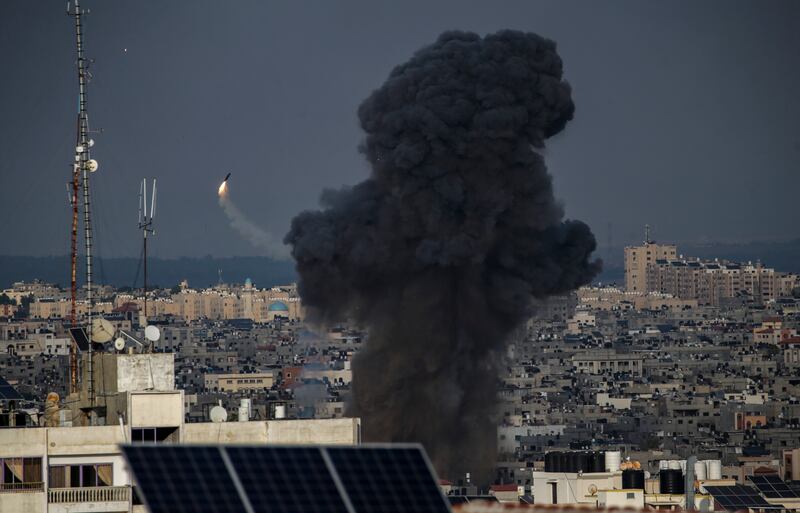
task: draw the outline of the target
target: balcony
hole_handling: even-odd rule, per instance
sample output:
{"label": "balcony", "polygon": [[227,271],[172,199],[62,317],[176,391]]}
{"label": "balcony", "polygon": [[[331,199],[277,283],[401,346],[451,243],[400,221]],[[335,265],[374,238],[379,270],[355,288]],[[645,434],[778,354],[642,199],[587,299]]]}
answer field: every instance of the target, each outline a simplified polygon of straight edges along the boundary
{"label": "balcony", "polygon": [[0,493],[29,493],[40,492],[44,490],[43,482],[23,482],[21,483],[0,483]]}
{"label": "balcony", "polygon": [[76,503],[124,503],[126,512],[127,511],[131,496],[131,488],[128,486],[106,486],[102,487],[64,488],[50,488],[48,491],[48,503],[53,504]]}

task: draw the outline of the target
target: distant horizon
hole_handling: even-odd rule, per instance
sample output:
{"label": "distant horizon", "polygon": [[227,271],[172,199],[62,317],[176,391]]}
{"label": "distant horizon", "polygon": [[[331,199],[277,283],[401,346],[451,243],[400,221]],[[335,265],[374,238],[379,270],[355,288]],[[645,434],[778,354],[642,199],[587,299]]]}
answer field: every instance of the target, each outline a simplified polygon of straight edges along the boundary
{"label": "distant horizon", "polygon": [[[267,287],[297,281],[294,259],[276,260],[267,256],[247,255],[217,256],[208,254],[196,256],[164,257],[148,255],[149,285],[173,286],[186,278],[192,287],[201,287],[218,283],[218,270],[222,269],[223,281],[229,283],[242,283],[249,277],[258,287]],[[758,261],[781,272],[800,273],[800,237],[782,240],[769,240],[737,242],[711,241],[681,241],[661,240],[651,237],[662,243],[678,245],[678,251],[686,256],[707,259],[716,257],[738,262]],[[9,287],[13,282],[39,279],[64,286],[68,283],[69,267],[68,255],[20,255],[0,254],[0,287]],[[141,284],[141,273],[136,274],[141,256],[118,256],[106,257],[95,255],[95,280],[108,285],[137,287],[134,280]],[[623,266],[623,248],[633,243],[620,243],[609,247],[600,243],[594,254],[604,262],[603,270],[593,283],[621,283],[624,277]],[[84,255],[79,255],[78,283],[83,284]]]}
{"label": "distant horizon", "polygon": [[[740,245],[763,244],[785,244],[800,242],[800,234],[783,238],[728,239],[713,239],[709,238],[689,239],[683,239],[663,238],[651,233],[651,241],[656,243],[678,245],[698,246],[713,245]],[[159,255],[157,251],[157,243],[151,239],[148,249],[148,260],[155,259],[171,261],[185,259],[218,259],[241,258],[263,258],[278,262],[295,262],[291,257],[283,259],[274,258],[268,255],[254,253],[218,254],[207,253],[203,254]],[[0,249],[0,257],[17,257],[54,258],[67,257],[70,252],[41,254],[31,253],[15,253]],[[620,242],[614,242],[609,246],[606,241],[597,239],[597,252],[609,248],[620,248],[640,244],[644,241],[644,229],[641,238],[636,240],[628,240]],[[106,256],[96,252],[92,257],[103,259],[139,259],[141,253]],[[82,245],[79,246],[79,258],[85,258]]]}

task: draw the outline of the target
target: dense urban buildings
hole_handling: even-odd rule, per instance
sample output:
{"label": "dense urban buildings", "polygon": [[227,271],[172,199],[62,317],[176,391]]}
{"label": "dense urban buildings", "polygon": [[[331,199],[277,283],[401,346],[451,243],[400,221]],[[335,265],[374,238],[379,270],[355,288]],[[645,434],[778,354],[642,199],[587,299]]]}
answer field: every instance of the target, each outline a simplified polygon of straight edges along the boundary
{"label": "dense urban buildings", "polygon": [[625,273],[625,291],[631,293],[662,293],[681,299],[696,300],[699,304],[717,306],[739,302],[755,302],[760,304],[791,295],[793,290],[800,286],[800,277],[795,274],[779,272],[758,262],[733,262],[725,260],[704,260],[677,254],[677,247],[646,240],[641,246],[626,246],[624,259]]}
{"label": "dense urban buildings", "polygon": [[[694,463],[700,485],[694,499],[699,508],[724,510],[717,486],[755,487],[762,479],[777,479],[791,488],[800,478],[800,302],[795,276],[757,265],[676,257],[677,247],[650,242],[626,250],[626,288],[592,286],[543,302],[511,344],[498,395],[497,458],[493,487],[478,491],[465,476],[443,476],[441,486],[454,503],[479,492],[499,501],[667,508],[685,506],[685,494],[664,491]],[[0,401],[0,460],[6,468],[0,486],[0,503],[42,512],[91,505],[94,511],[140,511],[116,444],[128,441],[173,442],[245,442],[304,441],[320,443],[359,443],[360,420],[346,417],[352,377],[351,363],[367,334],[344,322],[321,329],[305,323],[305,312],[294,285],[259,287],[249,281],[194,290],[186,282],[147,293],[148,319],[143,318],[143,291],[97,286],[96,296],[111,330],[125,337],[117,348],[112,340],[96,346],[92,366],[82,350],[80,388],[70,393],[69,351],[73,338],[65,313],[66,293],[58,287],[47,283],[17,283],[2,292],[3,303],[12,306],[0,323],[0,377],[12,393]],[[794,496],[776,499],[758,496],[788,510],[799,506]],[[146,325],[158,327],[160,337],[150,342],[143,331]],[[90,367],[95,390],[88,390]]]}

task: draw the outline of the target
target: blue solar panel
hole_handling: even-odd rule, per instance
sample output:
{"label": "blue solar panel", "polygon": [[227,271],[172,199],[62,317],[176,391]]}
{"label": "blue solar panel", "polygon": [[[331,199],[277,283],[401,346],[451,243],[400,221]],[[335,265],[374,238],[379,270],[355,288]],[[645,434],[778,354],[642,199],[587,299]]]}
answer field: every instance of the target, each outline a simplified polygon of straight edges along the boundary
{"label": "blue solar panel", "polygon": [[758,490],[760,492],[767,498],[799,498],[800,496],[796,491],[791,488],[782,480],[776,475],[764,475],[760,476],[748,476],[748,478]]}
{"label": "blue solar panel", "polygon": [[357,513],[400,513],[405,512],[426,513],[449,513],[449,506],[441,492],[426,457],[419,446],[387,446],[385,447],[346,447],[328,448],[327,451],[356,512]]}
{"label": "blue solar panel", "polygon": [[151,513],[197,513],[207,511],[217,513],[248,513],[237,491],[220,453],[217,447],[165,445],[129,445],[123,447],[123,451],[135,476],[141,494]]}
{"label": "blue solar panel", "polygon": [[123,445],[123,450],[145,502],[153,513],[176,513],[209,511],[224,513],[449,513],[449,505],[440,490],[430,464],[420,446],[369,446],[347,447],[293,446],[185,446],[159,445]]}
{"label": "blue solar panel", "polygon": [[4,379],[5,378],[0,377],[0,400],[8,401],[9,400],[19,400],[23,399],[22,395]]}
{"label": "blue solar panel", "polygon": [[758,493],[755,489],[742,485],[737,484],[730,486],[705,486],[706,491],[727,511],[737,511],[743,509],[782,509],[782,507],[770,504],[762,497]]}
{"label": "blue solar panel", "polygon": [[252,506],[255,513],[348,513],[345,503],[318,447],[228,447],[224,449],[227,453]]}

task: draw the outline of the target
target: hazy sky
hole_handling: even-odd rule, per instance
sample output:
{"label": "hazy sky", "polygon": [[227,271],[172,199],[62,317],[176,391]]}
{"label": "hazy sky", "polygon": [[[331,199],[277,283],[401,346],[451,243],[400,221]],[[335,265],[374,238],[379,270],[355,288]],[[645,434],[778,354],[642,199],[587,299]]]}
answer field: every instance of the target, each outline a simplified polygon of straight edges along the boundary
{"label": "hazy sky", "polygon": [[[138,256],[141,238],[136,229],[138,182],[145,176],[158,178],[157,234],[149,248],[157,257],[260,254],[232,230],[217,202],[216,187],[230,170],[233,200],[256,222],[281,239],[296,212],[315,207],[321,189],[360,182],[369,172],[357,149],[362,135],[355,119],[357,106],[400,63],[447,28],[487,33],[506,28],[533,31],[557,41],[574,94],[576,117],[548,146],[548,164],[569,217],[585,220],[605,246],[611,224],[614,245],[640,240],[645,221],[654,226],[656,238],[683,241],[741,241],[798,237],[797,195],[800,190],[800,2],[491,1],[228,1],[82,0],[92,13],[85,18],[87,55],[96,59],[89,91],[91,127],[105,130],[94,136],[99,171],[93,175],[97,253],[103,256]],[[74,148],[77,99],[73,25],[59,0],[6,0],[0,18],[0,156],[1,254],[67,254],[70,218],[66,189]]]}

